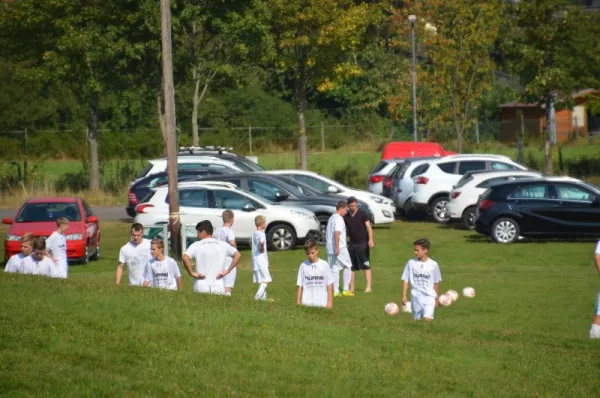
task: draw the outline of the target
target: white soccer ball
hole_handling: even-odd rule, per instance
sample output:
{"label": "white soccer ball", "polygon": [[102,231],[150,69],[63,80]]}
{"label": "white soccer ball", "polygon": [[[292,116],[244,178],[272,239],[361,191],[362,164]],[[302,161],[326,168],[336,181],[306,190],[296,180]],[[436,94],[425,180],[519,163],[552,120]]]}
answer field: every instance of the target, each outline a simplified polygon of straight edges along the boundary
{"label": "white soccer ball", "polygon": [[459,296],[458,292],[457,292],[454,290],[450,290],[445,294],[449,295],[452,300],[452,302],[456,302],[458,300]]}
{"label": "white soccer ball", "polygon": [[401,309],[402,309],[402,312],[408,313],[412,313],[412,309],[411,302],[409,301],[407,301],[406,304],[403,305]]}
{"label": "white soccer ball", "polygon": [[465,287],[462,292],[464,297],[471,298],[475,297],[475,290],[471,287]]}
{"label": "white soccer ball", "polygon": [[389,302],[391,303],[387,303],[384,308],[386,313],[390,315],[395,315],[399,313],[399,308],[397,304],[393,302]]}
{"label": "white soccer ball", "polygon": [[438,300],[441,305],[445,307],[446,307],[452,304],[452,300],[450,296],[447,294],[443,294],[439,296]]}

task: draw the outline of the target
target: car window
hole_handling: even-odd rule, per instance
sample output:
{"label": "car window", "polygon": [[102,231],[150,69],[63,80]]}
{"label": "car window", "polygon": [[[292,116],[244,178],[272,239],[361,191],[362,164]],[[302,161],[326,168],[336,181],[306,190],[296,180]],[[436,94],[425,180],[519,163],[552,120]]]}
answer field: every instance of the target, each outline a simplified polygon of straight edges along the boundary
{"label": "car window", "polygon": [[516,170],[519,169],[515,166],[507,163],[502,162],[492,161],[490,165],[491,170]]}
{"label": "car window", "polygon": [[586,201],[591,202],[595,195],[581,187],[575,185],[569,184],[555,184],[555,187],[557,195],[557,199],[563,200]]}
{"label": "car window", "polygon": [[[458,182],[455,186],[455,188],[460,188],[467,184],[469,182],[473,180],[473,176],[471,175],[467,175],[469,176],[463,176]],[[478,187],[481,187],[481,184],[479,184]]]}
{"label": "car window", "polygon": [[411,179],[418,175],[424,174],[428,169],[430,165],[428,164],[430,163],[426,163],[415,167],[415,168],[411,173],[410,177]]}
{"label": "car window", "polygon": [[388,164],[388,162],[384,161],[382,161],[379,163],[372,169],[371,174],[377,173],[378,172],[384,169]]}
{"label": "car window", "polygon": [[411,163],[406,161],[401,163],[400,163],[393,173],[392,176],[393,179],[400,179],[404,178],[404,175],[409,168],[410,164]]}
{"label": "car window", "polygon": [[153,164],[149,163],[151,164],[146,165],[135,178],[136,179],[140,179],[146,176],[151,169],[153,168]]}
{"label": "car window", "polygon": [[448,162],[444,163],[438,163],[437,165],[443,172],[451,174],[455,174],[455,172],[456,162]]}
{"label": "car window", "polygon": [[492,178],[485,180],[476,186],[479,188],[488,188],[493,184],[508,180],[510,179],[511,180],[515,178],[516,177],[508,176],[504,176],[502,177],[498,177]]}
{"label": "car window", "polygon": [[209,208],[208,193],[205,189],[194,189],[192,190],[180,190],[179,193],[180,206],[192,207],[205,208]]}
{"label": "car window", "polygon": [[249,198],[236,192],[224,190],[216,190],[213,191],[215,199],[215,207],[221,209],[241,210],[246,203],[251,204],[255,208],[261,207],[255,202]]}
{"label": "car window", "polygon": [[280,189],[275,185],[271,183],[261,180],[254,179],[250,178],[248,181],[248,190],[253,193],[257,195],[268,199],[274,202],[280,194]]}
{"label": "car window", "polygon": [[151,179],[146,186],[148,188],[154,188],[159,187],[167,183],[168,181],[168,177],[169,176],[165,175],[163,176],[159,176]]}
{"label": "car window", "polygon": [[510,198],[515,199],[549,199],[548,186],[545,184],[536,184],[534,185],[529,185],[517,188],[510,196]]}
{"label": "car window", "polygon": [[315,188],[322,192],[327,193],[330,185],[324,181],[318,179],[311,176],[301,175],[295,175],[294,178],[299,181]]}
{"label": "car window", "polygon": [[44,203],[29,203],[23,206],[17,218],[17,222],[45,222],[54,221],[61,217],[65,217],[69,219],[69,221],[81,221],[81,213],[76,203],[55,202],[55,203],[46,202]]}
{"label": "car window", "polygon": [[459,165],[458,174],[463,175],[467,172],[470,171],[485,170],[486,168],[486,162],[484,161],[463,161],[459,163]]}
{"label": "car window", "polygon": [[87,219],[89,217],[94,215],[92,210],[90,206],[88,205],[86,201],[82,200],[82,202],[85,214],[85,219]]}

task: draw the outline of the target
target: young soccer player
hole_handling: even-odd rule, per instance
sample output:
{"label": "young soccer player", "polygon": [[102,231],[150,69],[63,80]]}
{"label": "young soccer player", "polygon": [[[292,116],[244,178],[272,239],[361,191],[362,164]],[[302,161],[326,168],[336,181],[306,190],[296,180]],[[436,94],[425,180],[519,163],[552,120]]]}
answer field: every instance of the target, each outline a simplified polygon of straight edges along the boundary
{"label": "young soccer player", "polygon": [[46,246],[50,257],[59,268],[58,271],[57,277],[62,278],[67,278],[68,274],[67,249],[67,243],[65,234],[69,226],[69,219],[65,217],[61,217],[56,220],[57,228],[46,240]]}
{"label": "young soccer player", "polygon": [[318,307],[332,308],[333,304],[333,287],[334,277],[327,262],[319,258],[318,246],[315,240],[309,239],[304,246],[307,259],[300,266],[297,279],[297,292],[296,303],[299,305]]}
{"label": "young soccer player", "polygon": [[174,259],[165,255],[164,250],[164,242],[159,239],[154,239],[151,243],[151,253],[153,258],[148,263],[145,270],[143,286],[148,287],[148,286],[171,290],[182,290],[183,284],[181,274],[178,265]]}
{"label": "young soccer player", "polygon": [[131,240],[120,249],[119,258],[119,263],[116,270],[116,284],[119,286],[123,271],[123,265],[127,263],[130,285],[135,286],[142,286],[144,275],[146,265],[151,258],[151,245],[150,240],[143,238],[143,226],[139,223],[133,223],[131,229]]}
{"label": "young soccer player", "polygon": [[50,258],[46,256],[46,246],[44,238],[36,237],[32,243],[32,254],[24,258],[21,273],[33,275],[40,275],[50,277],[55,277],[57,274],[58,268]]}
{"label": "young soccer player", "polygon": [[266,227],[266,220],[265,216],[260,215],[255,218],[255,223],[256,229],[253,233],[251,243],[252,241],[252,255],[253,277],[254,283],[259,283],[259,288],[255,296],[255,300],[266,300],[267,296],[267,286],[272,280],[269,270],[269,263],[266,245],[266,236],[264,231]]}
{"label": "young soccer player", "polygon": [[407,301],[407,294],[409,283],[411,287],[411,302],[413,319],[417,320],[424,319],[427,323],[434,319],[434,313],[435,309],[438,305],[439,285],[442,279],[438,263],[429,258],[428,254],[430,247],[430,241],[427,239],[420,239],[414,242],[414,251],[415,257],[407,262],[402,277],[403,282],[402,301],[402,305],[405,305]]}
{"label": "young soccer player", "polygon": [[[230,244],[233,248],[237,248],[235,237],[232,227],[234,220],[234,214],[232,210],[226,210],[222,212],[223,226],[215,230],[213,234],[213,238]],[[223,280],[225,288],[225,295],[230,296],[234,287],[237,274],[237,268],[233,268],[230,273],[223,277]],[[226,259],[223,270],[227,270],[231,264],[232,258],[228,256]]]}
{"label": "young soccer player", "polygon": [[[344,200],[340,200],[336,205],[336,212],[329,219],[326,230],[326,246],[328,258],[328,262],[334,275],[334,293],[335,297],[346,296],[354,296],[354,294],[350,289],[352,278],[352,272],[351,270],[352,264],[346,241],[346,225],[343,216],[348,212],[348,203]],[[343,291],[341,295],[339,289],[340,273],[343,269]]]}
{"label": "young soccer player", "polygon": [[32,249],[32,244],[34,237],[32,233],[27,233],[23,235],[20,241],[20,245],[21,253],[13,255],[8,261],[5,267],[5,272],[10,273],[23,273],[23,262],[25,258],[31,255]]}
{"label": "young soccer player", "polygon": [[[590,331],[590,338],[595,339],[600,339],[600,294],[599,292],[596,302],[596,306]],[[595,263],[598,274],[600,275],[600,240],[599,240],[596,247],[595,252]]]}

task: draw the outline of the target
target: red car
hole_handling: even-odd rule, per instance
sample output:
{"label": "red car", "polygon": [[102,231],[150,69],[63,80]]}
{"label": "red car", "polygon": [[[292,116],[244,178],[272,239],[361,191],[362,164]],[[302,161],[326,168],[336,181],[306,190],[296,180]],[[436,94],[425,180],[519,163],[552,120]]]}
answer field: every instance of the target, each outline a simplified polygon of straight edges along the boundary
{"label": "red car", "polygon": [[15,254],[20,253],[20,239],[25,233],[29,233],[46,238],[57,229],[56,218],[65,217],[69,219],[69,227],[66,232],[67,248],[67,256],[69,261],[77,261],[85,264],[90,260],[98,260],[100,255],[100,229],[98,217],[94,215],[90,207],[83,199],[74,197],[41,197],[31,199],[25,202],[18,212],[15,219],[5,218],[1,221],[10,226],[6,234],[4,243],[5,261]]}

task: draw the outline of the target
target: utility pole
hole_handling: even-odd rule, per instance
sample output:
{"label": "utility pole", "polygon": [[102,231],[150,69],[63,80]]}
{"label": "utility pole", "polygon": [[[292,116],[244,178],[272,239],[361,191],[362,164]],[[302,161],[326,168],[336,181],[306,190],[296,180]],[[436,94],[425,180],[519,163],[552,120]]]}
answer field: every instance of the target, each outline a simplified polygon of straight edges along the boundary
{"label": "utility pole", "polygon": [[167,164],[169,200],[169,227],[171,242],[171,247],[177,258],[181,258],[181,246],[180,242],[181,232],[181,226],[179,214],[178,178],[176,140],[176,122],[172,57],[171,24],[170,0],[161,0],[162,61],[163,71],[163,81],[165,109],[165,121]]}
{"label": "utility pole", "polygon": [[416,92],[416,50],[415,29],[415,25],[417,18],[415,15],[409,15],[408,19],[411,24],[411,31],[412,53],[412,96],[413,118],[413,139],[416,143],[418,141],[417,124],[417,115]]}

